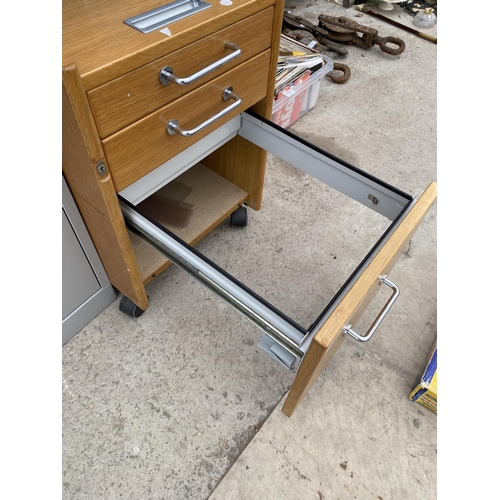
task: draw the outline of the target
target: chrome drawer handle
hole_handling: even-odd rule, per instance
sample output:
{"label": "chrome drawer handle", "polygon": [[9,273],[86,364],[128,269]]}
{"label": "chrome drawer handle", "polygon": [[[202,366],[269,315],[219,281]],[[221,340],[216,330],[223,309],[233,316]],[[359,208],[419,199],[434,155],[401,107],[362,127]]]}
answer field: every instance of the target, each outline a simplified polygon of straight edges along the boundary
{"label": "chrome drawer handle", "polygon": [[225,47],[233,50],[234,52],[222,58],[190,76],[184,78],[180,78],[175,76],[172,68],[168,66],[162,68],[159,74],[159,81],[164,85],[168,85],[170,82],[182,86],[190,84],[218,68],[229,62],[241,54],[242,50],[239,46],[233,43],[226,41],[224,44]]}
{"label": "chrome drawer handle", "polygon": [[385,317],[389,310],[392,306],[398,297],[400,293],[398,286],[389,280],[387,279],[387,275],[379,276],[380,282],[389,286],[393,291],[393,293],[370,327],[366,335],[362,336],[358,334],[352,330],[351,325],[347,325],[343,327],[344,332],[350,335],[356,339],[365,342],[369,340],[372,336]]}
{"label": "chrome drawer handle", "polygon": [[189,137],[197,133],[217,120],[230,112],[241,104],[242,100],[240,97],[232,92],[233,88],[229,86],[224,89],[222,96],[222,100],[227,101],[234,98],[235,102],[226,108],[191,130],[183,130],[178,124],[178,120],[174,119],[169,122],[167,126],[167,131],[169,135],[173,135],[177,133],[184,137]]}

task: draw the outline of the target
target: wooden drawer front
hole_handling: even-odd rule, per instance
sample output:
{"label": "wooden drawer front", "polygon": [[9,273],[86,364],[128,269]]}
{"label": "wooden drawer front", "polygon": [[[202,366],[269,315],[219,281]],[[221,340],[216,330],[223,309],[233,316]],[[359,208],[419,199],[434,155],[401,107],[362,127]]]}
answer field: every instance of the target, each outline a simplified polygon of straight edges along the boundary
{"label": "wooden drawer front", "polygon": [[[223,74],[137,122],[102,141],[109,168],[117,191],[120,191],[150,172],[229,120],[258,102],[266,96],[271,52],[268,50],[261,54]],[[224,89],[231,85],[234,91],[242,100],[240,105],[213,123],[191,137],[184,137],[178,134],[171,135],[167,134],[167,124],[172,120],[178,120],[181,129],[191,130],[231,105],[232,101],[224,102],[222,96]]]}
{"label": "wooden drawer front", "polygon": [[437,184],[432,182],[418,200],[379,252],[373,259],[320,329],[316,334],[303,360],[286,400],[282,410],[287,416],[291,416],[307,392],[317,379],[342,343],[346,336],[344,328],[348,324],[354,326],[380,288],[379,276],[390,273],[433,203],[437,196]]}
{"label": "wooden drawer front", "polygon": [[[270,7],[260,12],[166,56],[88,92],[89,99],[97,124],[100,137],[104,138],[143,117],[188,92],[270,47],[274,9]],[[166,66],[171,67],[176,77],[185,78],[194,74],[211,64],[231,54],[231,49],[225,47],[226,40],[240,47],[241,54],[203,77],[187,85],[179,85],[172,83],[163,86],[159,80],[159,72]]]}

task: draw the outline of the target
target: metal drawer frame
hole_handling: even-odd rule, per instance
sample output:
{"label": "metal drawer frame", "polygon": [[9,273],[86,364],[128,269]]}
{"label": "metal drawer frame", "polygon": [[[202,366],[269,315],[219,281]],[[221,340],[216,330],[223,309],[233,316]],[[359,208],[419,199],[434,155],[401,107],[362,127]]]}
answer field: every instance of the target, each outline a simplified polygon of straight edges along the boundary
{"label": "metal drawer frame", "polygon": [[264,332],[259,346],[288,370],[297,370],[313,338],[355,281],[377,254],[416,201],[414,197],[355,167],[271,122],[250,111],[241,114],[241,123],[237,133],[244,138],[389,219],[392,223],[310,327],[305,329],[174,234],[138,209],[120,193],[118,197],[127,226],[174,263],[212,291]]}

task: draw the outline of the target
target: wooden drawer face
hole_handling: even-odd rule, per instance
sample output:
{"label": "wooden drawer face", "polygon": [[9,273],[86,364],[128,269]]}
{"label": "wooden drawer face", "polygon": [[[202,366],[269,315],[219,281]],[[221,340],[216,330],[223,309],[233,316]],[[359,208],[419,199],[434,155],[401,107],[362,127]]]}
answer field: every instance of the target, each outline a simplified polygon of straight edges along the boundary
{"label": "wooden drawer face", "polygon": [[[229,120],[265,97],[267,92],[267,77],[270,67],[270,49],[238,66],[205,84],[130,126],[102,141],[111,174],[117,191],[122,190],[146,174],[150,172]],[[210,125],[190,137],[184,137],[178,134],[171,135],[167,134],[167,124],[176,119],[183,130],[191,130],[231,105],[234,101],[224,101],[222,97],[224,89],[231,85],[235,94],[241,98],[241,104]]]}
{"label": "wooden drawer face", "polygon": [[[142,67],[95,89],[87,93],[95,117],[100,137],[104,138],[207,82],[226,71],[238,65],[270,47],[274,9],[270,7],[258,13]],[[163,67],[171,67],[177,78],[187,78],[235,51],[224,46],[226,41],[237,45],[241,50],[241,54],[208,74],[187,85],[178,85],[174,83],[164,85],[159,82],[159,74]]]}

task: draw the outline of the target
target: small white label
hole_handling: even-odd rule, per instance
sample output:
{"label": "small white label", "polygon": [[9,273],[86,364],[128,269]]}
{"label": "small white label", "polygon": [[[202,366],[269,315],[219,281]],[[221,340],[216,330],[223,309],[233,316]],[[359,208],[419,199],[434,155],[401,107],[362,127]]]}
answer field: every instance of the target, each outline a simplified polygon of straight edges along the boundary
{"label": "small white label", "polygon": [[317,43],[316,41],[311,41],[307,46],[307,47],[312,49]]}
{"label": "small white label", "polygon": [[162,33],[168,36],[172,36],[172,35],[168,27],[165,28],[159,31]]}
{"label": "small white label", "polygon": [[233,2],[230,0],[220,0],[220,4],[225,6],[229,6],[232,5]]}
{"label": "small white label", "polygon": [[295,91],[291,89],[290,89],[286,91],[283,91],[283,94],[287,97],[289,97],[295,94]]}

